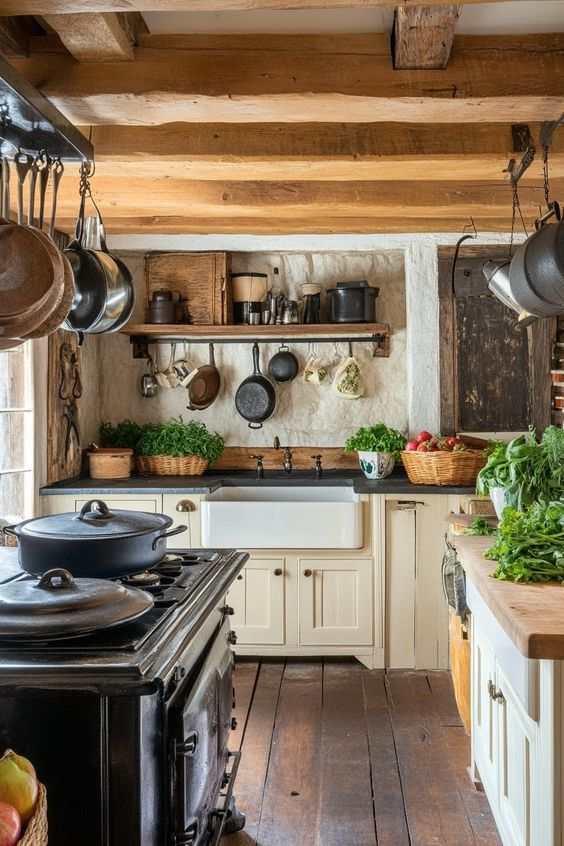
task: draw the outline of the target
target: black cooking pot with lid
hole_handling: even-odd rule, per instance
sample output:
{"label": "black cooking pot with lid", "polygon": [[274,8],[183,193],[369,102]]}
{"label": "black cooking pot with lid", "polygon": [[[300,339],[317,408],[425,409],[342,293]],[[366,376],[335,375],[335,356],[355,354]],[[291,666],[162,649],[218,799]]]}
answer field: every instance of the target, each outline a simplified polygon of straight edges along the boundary
{"label": "black cooking pot with lid", "polygon": [[328,289],[327,293],[329,310],[329,323],[352,323],[373,322],[375,318],[375,302],[379,292],[379,288],[370,286],[366,280],[346,282],[338,283],[336,288]]}
{"label": "black cooking pot with lid", "polygon": [[22,569],[34,575],[39,575],[62,564],[76,577],[113,577],[141,571],[155,566],[166,553],[166,539],[187,530],[187,526],[181,525],[167,532],[173,520],[167,515],[114,509],[110,511],[106,503],[96,498],[86,502],[79,513],[65,513],[29,519],[15,526],[4,527],[3,532],[17,537],[19,544],[19,558]]}
{"label": "black cooking pot with lid", "polygon": [[152,608],[154,603],[153,597],[144,591],[101,579],[74,579],[67,569],[55,568],[45,573],[39,580],[22,579],[0,586],[0,637],[21,640],[50,639],[76,636],[124,624],[138,618]]}

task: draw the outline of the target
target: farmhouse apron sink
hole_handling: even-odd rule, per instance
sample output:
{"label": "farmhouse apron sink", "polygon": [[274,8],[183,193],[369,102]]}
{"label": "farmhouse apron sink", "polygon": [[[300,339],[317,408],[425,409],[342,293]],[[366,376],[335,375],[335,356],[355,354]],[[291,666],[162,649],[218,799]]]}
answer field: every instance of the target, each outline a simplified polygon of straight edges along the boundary
{"label": "farmhouse apron sink", "polygon": [[219,547],[251,549],[310,548],[357,549],[363,546],[362,504],[359,495],[348,488],[321,486],[317,487],[233,487],[223,488],[209,495],[202,503],[202,542],[205,547]]}

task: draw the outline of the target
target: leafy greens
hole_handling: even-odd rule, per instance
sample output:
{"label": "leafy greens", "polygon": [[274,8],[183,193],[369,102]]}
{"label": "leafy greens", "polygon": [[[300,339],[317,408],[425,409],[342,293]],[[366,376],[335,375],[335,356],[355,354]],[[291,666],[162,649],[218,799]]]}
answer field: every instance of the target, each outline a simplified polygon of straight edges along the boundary
{"label": "leafy greens", "polygon": [[496,542],[486,553],[486,557],[499,562],[493,575],[498,579],[519,582],[543,582],[553,580],[564,582],[564,501],[553,501],[548,503],[536,502],[524,513],[510,507],[505,509],[498,531]]}
{"label": "leafy greens", "polygon": [[220,434],[209,432],[204,423],[192,420],[186,423],[179,417],[161,424],[150,424],[145,427],[137,448],[140,455],[165,455],[174,456],[197,455],[212,463],[220,457],[224,449],[224,441]]}
{"label": "leafy greens", "polygon": [[345,444],[345,451],[349,452],[360,451],[387,452],[393,454],[394,458],[398,459],[401,451],[405,448],[406,440],[404,436],[398,431],[392,428],[387,427],[384,423],[380,422],[372,426],[359,428],[356,433],[349,438]]}

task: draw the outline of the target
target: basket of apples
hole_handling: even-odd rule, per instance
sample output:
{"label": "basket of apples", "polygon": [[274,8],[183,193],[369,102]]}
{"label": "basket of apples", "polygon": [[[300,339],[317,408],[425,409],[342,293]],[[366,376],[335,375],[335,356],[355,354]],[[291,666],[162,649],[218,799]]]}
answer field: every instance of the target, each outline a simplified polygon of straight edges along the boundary
{"label": "basket of apples", "polygon": [[411,483],[425,485],[474,486],[476,481],[477,475],[486,462],[486,453],[484,449],[470,446],[467,439],[455,436],[434,436],[426,431],[422,431],[415,438],[408,441],[401,457],[409,479]]}
{"label": "basket of apples", "polygon": [[0,759],[0,846],[47,846],[48,842],[46,789],[38,781],[34,767],[28,759],[8,749]]}

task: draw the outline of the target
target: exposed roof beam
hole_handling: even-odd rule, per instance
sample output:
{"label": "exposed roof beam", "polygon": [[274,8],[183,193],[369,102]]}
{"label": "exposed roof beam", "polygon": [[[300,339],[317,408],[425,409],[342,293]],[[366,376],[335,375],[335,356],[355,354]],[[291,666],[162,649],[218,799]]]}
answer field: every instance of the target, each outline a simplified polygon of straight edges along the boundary
{"label": "exposed roof beam", "polygon": [[[510,158],[520,159],[521,153],[513,150],[511,125],[460,125],[336,124],[305,124],[168,124],[154,127],[98,126],[93,128],[92,139],[96,151],[97,173],[102,177],[146,176],[163,178],[227,181],[290,180],[315,181],[415,180],[420,181],[500,181]],[[550,169],[552,177],[564,177],[564,134],[555,133],[551,152]],[[540,155],[525,175],[525,181],[542,180],[542,163]],[[540,126],[530,125],[533,138],[538,139]]]}
{"label": "exposed roof beam", "polygon": [[51,29],[55,31],[68,51],[76,60],[84,62],[95,62],[131,60],[135,57],[133,48],[137,40],[137,34],[142,21],[145,33],[147,31],[140,13],[127,14],[110,13],[65,14],[45,15],[44,19]]}
{"label": "exposed roof beam", "polygon": [[395,11],[393,35],[393,46],[394,68],[399,69],[445,69],[448,63],[454,39],[455,28],[460,8],[456,3],[442,6],[399,6]]}
{"label": "exposed roof beam", "polygon": [[[421,5],[415,0],[359,0],[2,0],[0,15],[33,14],[33,15],[66,14],[86,12],[159,11],[204,11],[209,12],[237,10],[329,9],[334,8],[369,8],[404,5],[408,6]],[[426,0],[426,5],[441,5],[445,0]],[[464,0],[469,4],[482,4],[492,0]]]}
{"label": "exposed roof beam", "polygon": [[[268,227],[270,219],[286,222],[287,231],[293,231],[294,221],[309,219],[311,230],[331,219],[363,221],[365,227],[386,219],[446,219],[450,216],[459,222],[473,216],[478,227],[487,229],[490,220],[505,220],[508,228],[511,223],[511,186],[503,181],[486,183],[450,182],[289,182],[223,182],[124,176],[120,178],[107,178],[97,173],[94,188],[96,199],[108,225],[123,224],[128,220],[143,217],[184,219],[193,226],[200,220],[232,220],[232,232],[247,221],[264,219],[264,225]],[[521,185],[520,199],[524,215],[530,223],[537,214],[544,197],[542,183]],[[62,184],[59,203],[59,224],[70,221],[77,214],[75,179],[65,179]],[[551,183],[555,195],[562,193],[563,181],[555,178]],[[215,231],[212,224],[207,231]]]}
{"label": "exposed roof beam", "polygon": [[8,17],[0,18],[0,53],[5,56],[9,57],[14,56],[19,57],[23,57],[28,54],[31,31],[30,22],[27,18]]}
{"label": "exposed roof beam", "polygon": [[17,60],[17,67],[75,124],[123,124],[146,125],[179,122],[281,122],[366,122],[459,123],[524,122],[554,119],[561,113],[564,94],[564,34],[496,37],[457,36],[454,55],[445,71],[395,71],[390,60],[388,37],[382,34],[322,36],[142,36],[134,63],[77,63],[64,54],[37,54],[26,60]]}

